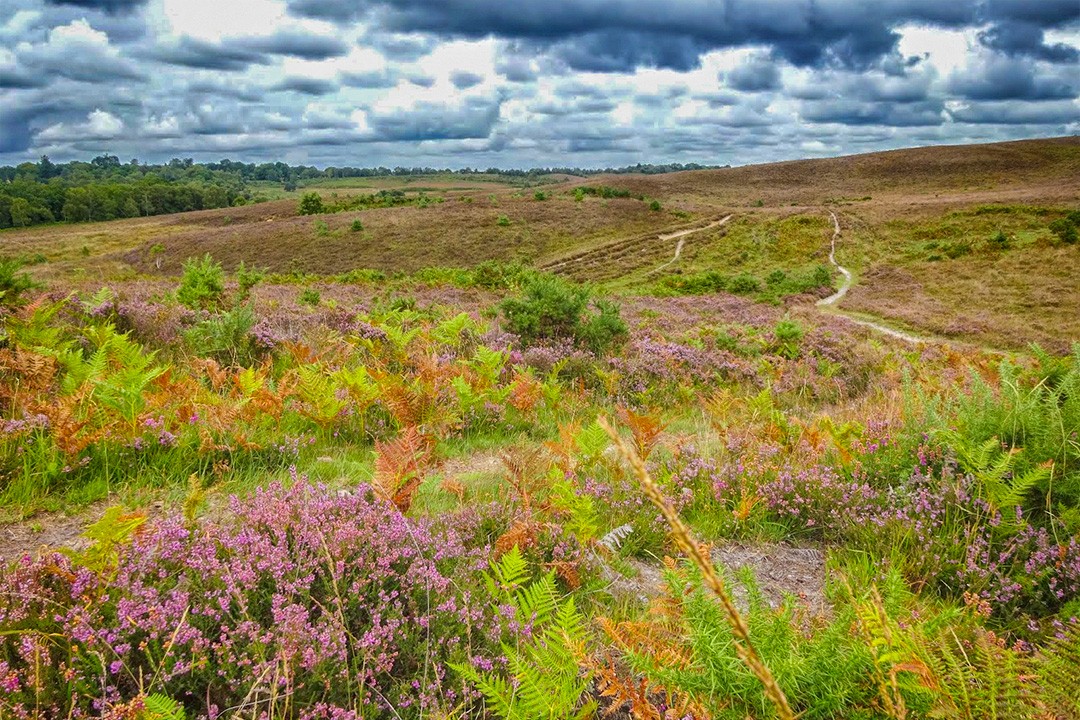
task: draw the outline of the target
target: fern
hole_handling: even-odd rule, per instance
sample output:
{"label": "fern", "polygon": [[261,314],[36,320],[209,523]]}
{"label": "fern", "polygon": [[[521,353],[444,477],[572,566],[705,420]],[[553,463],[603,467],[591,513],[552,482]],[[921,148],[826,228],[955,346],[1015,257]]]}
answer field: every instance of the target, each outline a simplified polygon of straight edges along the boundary
{"label": "fern", "polygon": [[177,701],[162,694],[154,693],[143,698],[143,709],[139,720],[186,720],[186,715],[182,704]]}
{"label": "fern", "polygon": [[515,645],[503,643],[503,652],[507,660],[507,676],[492,672],[484,672],[469,664],[459,664],[452,666],[484,695],[488,710],[505,720],[563,720],[567,718],[582,719],[592,717],[596,710],[595,702],[581,700],[589,688],[591,672],[580,670],[577,658],[586,638],[585,620],[571,598],[560,601],[552,572],[526,585],[528,566],[516,546],[491,565],[486,584],[492,597],[513,607],[518,626],[531,628],[531,633]]}
{"label": "fern", "polygon": [[1052,641],[1036,659],[1034,665],[1041,692],[1041,698],[1056,716],[1065,718],[1080,717],[1080,695],[1076,690],[1077,680],[1080,676],[1080,624],[1071,623],[1062,636]]}
{"label": "fern", "polygon": [[337,388],[332,377],[326,374],[318,365],[307,365],[299,368],[298,372],[300,381],[298,389],[298,394],[305,404],[304,414],[321,426],[326,427],[334,423],[349,403],[338,397]]}

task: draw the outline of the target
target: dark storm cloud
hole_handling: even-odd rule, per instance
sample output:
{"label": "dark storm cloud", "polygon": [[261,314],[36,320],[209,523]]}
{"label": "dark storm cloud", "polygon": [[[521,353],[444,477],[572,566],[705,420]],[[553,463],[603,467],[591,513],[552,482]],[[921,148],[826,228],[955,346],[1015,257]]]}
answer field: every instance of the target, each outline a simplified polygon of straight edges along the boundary
{"label": "dark storm cloud", "polygon": [[729,86],[736,90],[747,92],[756,92],[777,89],[780,85],[780,72],[776,62],[762,56],[753,56],[745,62],[723,76]]}
{"label": "dark storm cloud", "polygon": [[656,36],[645,33],[613,30],[594,32],[555,43],[548,49],[553,57],[565,63],[570,69],[588,72],[631,72],[638,67],[653,67],[684,71],[693,69],[699,65],[700,56],[709,49],[708,44],[696,38],[684,36]]}
{"label": "dark storm cloud", "polygon": [[267,64],[268,60],[263,53],[247,48],[208,42],[185,36],[174,42],[159,45],[144,56],[165,63],[199,69],[226,71],[243,71],[253,64]]}
{"label": "dark storm cloud", "polygon": [[397,111],[369,111],[368,124],[380,140],[409,141],[488,138],[499,116],[500,106],[499,102],[474,102],[455,107],[449,107],[444,105],[423,103],[411,108]]}
{"label": "dark storm cloud", "polygon": [[1077,21],[1080,17],[1080,4],[1073,0],[988,0],[982,7],[984,17],[988,19],[998,19],[1012,21],[1024,21],[1053,26],[1058,26]]}
{"label": "dark storm cloud", "polygon": [[88,9],[99,10],[106,12],[115,13],[132,12],[146,5],[149,0],[46,0],[46,5],[71,6]]}
{"label": "dark storm cloud", "polygon": [[1035,12],[1019,3],[993,2],[989,16],[982,0],[943,2],[936,0],[899,0],[872,4],[857,0],[835,0],[827,4],[809,0],[684,0],[675,4],[664,0],[552,0],[539,6],[492,0],[376,0],[362,4],[347,0],[292,0],[289,7],[294,14],[344,23],[362,19],[386,30],[405,33],[425,33],[439,37],[483,38],[488,36],[532,42],[536,48],[545,48],[572,69],[605,72],[623,71],[643,66],[685,70],[697,66],[700,55],[708,50],[760,44],[771,48],[775,56],[802,67],[832,64],[847,67],[867,67],[894,51],[899,37],[893,27],[906,22],[955,27],[975,22],[984,16],[1001,19],[1049,18],[1056,23],[1068,15],[1066,4],[1049,0],[1051,8]]}
{"label": "dark storm cloud", "polygon": [[1025,56],[1054,63],[1075,63],[1080,57],[1080,52],[1075,48],[1062,43],[1048,44],[1044,41],[1045,34],[1043,29],[1034,23],[1018,21],[1010,23],[996,25],[978,35],[982,44],[990,49],[997,50],[1011,56]]}

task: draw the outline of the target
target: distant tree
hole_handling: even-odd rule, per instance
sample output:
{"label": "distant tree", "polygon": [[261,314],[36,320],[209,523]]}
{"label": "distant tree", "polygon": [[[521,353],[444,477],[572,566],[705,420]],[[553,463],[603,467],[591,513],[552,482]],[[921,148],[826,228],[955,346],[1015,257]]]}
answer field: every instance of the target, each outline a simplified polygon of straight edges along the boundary
{"label": "distant tree", "polygon": [[41,181],[46,181],[59,175],[60,171],[55,164],[51,162],[47,155],[43,155],[40,160],[38,166],[38,176]]}
{"label": "distant tree", "polygon": [[12,200],[9,212],[10,212],[11,222],[14,227],[25,227],[33,224],[33,214],[30,204],[25,198],[17,197]]}

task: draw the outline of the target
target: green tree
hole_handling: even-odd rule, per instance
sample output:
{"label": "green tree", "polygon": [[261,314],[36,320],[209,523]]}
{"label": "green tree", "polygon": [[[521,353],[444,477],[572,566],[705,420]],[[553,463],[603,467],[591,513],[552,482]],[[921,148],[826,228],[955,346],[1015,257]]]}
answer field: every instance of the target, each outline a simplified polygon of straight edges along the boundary
{"label": "green tree", "polygon": [[15,227],[25,227],[33,224],[33,212],[30,204],[25,198],[17,197],[12,199],[10,210],[11,223]]}

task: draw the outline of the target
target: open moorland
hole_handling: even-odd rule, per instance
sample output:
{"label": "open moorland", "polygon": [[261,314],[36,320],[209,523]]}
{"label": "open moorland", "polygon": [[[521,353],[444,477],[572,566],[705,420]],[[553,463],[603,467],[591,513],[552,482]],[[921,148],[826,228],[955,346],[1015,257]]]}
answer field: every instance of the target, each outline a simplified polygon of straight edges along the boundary
{"label": "open moorland", "polygon": [[343,178],[315,181],[259,204],[100,222],[57,223],[0,231],[0,669],[0,718],[593,718],[1080,718],[1080,429],[1080,139],[1058,138],[653,175],[549,176],[527,183],[482,177]]}

